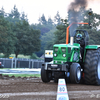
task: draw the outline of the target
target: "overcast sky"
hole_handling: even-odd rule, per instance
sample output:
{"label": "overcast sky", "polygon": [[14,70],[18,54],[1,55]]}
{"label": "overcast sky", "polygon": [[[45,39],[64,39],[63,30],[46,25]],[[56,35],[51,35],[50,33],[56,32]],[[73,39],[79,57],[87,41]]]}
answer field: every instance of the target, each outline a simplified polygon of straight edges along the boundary
{"label": "overcast sky", "polygon": [[[58,10],[62,18],[66,18],[67,14],[68,6],[72,0],[0,0],[0,10],[3,7],[6,13],[7,13],[11,12],[11,8],[12,10],[15,4],[16,6],[18,9],[18,10],[20,13],[24,11],[28,18],[30,23],[37,23],[40,16],[41,17],[43,13],[46,17],[46,20],[49,16],[50,17],[53,19],[57,12]],[[90,2],[88,8],[92,8],[93,12],[99,13],[100,15],[100,0],[93,0],[96,2]]]}

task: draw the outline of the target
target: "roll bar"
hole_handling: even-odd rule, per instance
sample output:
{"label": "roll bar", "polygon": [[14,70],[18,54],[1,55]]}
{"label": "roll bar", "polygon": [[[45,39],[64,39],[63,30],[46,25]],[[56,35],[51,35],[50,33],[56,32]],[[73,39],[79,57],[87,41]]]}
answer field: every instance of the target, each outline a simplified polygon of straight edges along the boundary
{"label": "roll bar", "polygon": [[75,22],[71,24],[67,27],[66,31],[67,29],[66,34],[66,44],[68,44],[69,34],[69,28],[74,24],[90,24],[88,23],[79,23],[81,22],[75,23]]}

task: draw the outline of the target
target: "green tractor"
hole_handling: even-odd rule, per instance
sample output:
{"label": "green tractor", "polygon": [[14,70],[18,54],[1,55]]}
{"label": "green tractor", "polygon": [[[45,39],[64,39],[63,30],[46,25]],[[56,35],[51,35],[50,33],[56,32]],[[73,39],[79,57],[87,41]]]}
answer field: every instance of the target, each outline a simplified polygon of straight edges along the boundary
{"label": "green tractor", "polygon": [[[74,24],[89,24],[87,23],[73,23],[67,28],[66,43],[67,44],[55,44],[53,47],[53,62],[51,63],[46,63],[42,64],[41,71],[41,77],[42,81],[46,83],[46,82],[50,82],[50,80],[54,80],[54,82],[57,82],[59,78],[64,78],[67,80],[65,81],[70,81],[72,83],[79,83],[83,80],[85,84],[87,84],[100,85],[100,45],[88,45],[89,37],[88,32],[85,30],[75,30],[73,34],[74,35],[70,37],[70,43],[68,43],[69,32],[69,28]],[[82,47],[80,43],[76,43],[74,37],[76,37],[77,33],[79,33],[83,35],[84,43],[84,47]]]}

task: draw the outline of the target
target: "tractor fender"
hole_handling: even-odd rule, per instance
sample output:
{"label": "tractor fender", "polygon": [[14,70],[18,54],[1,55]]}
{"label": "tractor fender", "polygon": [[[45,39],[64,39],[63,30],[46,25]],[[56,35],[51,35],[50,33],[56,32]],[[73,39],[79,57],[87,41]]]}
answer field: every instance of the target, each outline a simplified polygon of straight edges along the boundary
{"label": "tractor fender", "polygon": [[100,45],[87,45],[85,48],[83,61],[84,63],[85,59],[85,58],[87,50],[95,50],[99,48],[100,48]]}
{"label": "tractor fender", "polygon": [[84,48],[87,49],[96,49],[100,48],[100,45],[88,45]]}

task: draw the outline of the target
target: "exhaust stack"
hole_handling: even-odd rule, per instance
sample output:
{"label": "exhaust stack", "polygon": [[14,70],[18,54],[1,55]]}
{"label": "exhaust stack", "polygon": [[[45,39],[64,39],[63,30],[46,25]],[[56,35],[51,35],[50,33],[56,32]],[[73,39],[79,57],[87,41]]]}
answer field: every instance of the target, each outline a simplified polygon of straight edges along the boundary
{"label": "exhaust stack", "polygon": [[[68,44],[69,36],[69,28],[74,24],[89,24],[87,23],[75,23],[75,22],[71,24],[67,27],[66,34],[66,44]],[[70,39],[70,44],[74,45],[73,44],[73,42],[74,38],[72,36]]]}
{"label": "exhaust stack", "polygon": [[73,45],[74,37],[70,37],[70,45]]}

